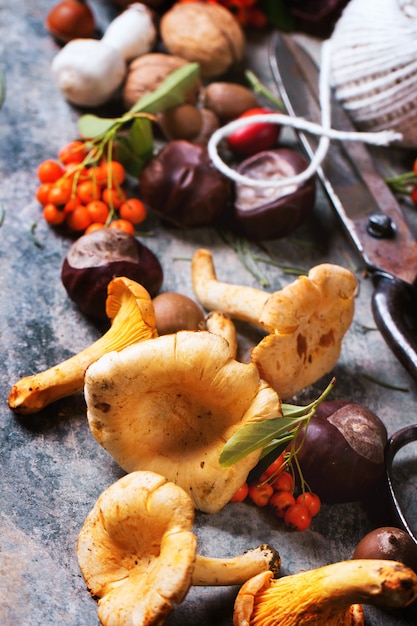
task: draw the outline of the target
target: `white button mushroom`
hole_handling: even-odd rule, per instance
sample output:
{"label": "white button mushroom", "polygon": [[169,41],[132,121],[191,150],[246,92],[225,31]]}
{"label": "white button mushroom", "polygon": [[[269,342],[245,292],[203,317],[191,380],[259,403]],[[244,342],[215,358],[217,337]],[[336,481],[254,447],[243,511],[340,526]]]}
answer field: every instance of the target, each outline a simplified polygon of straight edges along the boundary
{"label": "white button mushroom", "polygon": [[99,40],[89,39],[74,39],[64,46],[53,59],[51,67],[53,76],[59,89],[67,100],[76,105],[83,106],[100,106],[110,99],[122,83],[127,70],[126,63],[121,53],[116,49]]}
{"label": "white button mushroom", "polygon": [[73,39],[60,50],[52,61],[52,73],[58,87],[66,99],[75,105],[93,107],[102,105],[112,97],[124,81],[127,71],[127,63],[151,50],[156,40],[157,33],[151,11],[144,5],[140,3],[134,3],[114,19],[108,26],[101,40],[86,38]]}

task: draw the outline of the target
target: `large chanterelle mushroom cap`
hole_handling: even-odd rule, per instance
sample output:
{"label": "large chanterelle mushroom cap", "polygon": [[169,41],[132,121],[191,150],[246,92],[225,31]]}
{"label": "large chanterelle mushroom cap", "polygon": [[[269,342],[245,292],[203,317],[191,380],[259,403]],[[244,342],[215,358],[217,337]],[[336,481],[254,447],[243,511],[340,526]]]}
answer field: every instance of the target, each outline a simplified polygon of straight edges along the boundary
{"label": "large chanterelle mushroom cap", "polygon": [[318,380],[332,369],[339,359],[344,337],[352,322],[354,313],[354,298],[357,287],[356,279],[350,271],[342,267],[330,264],[322,264],[311,268],[307,277],[303,276],[274,294],[267,300],[259,320],[270,333],[251,350],[251,361],[255,363],[262,378],[269,382],[278,392],[282,398],[288,399]]}
{"label": "large chanterelle mushroom cap", "polygon": [[161,476],[153,473],[133,473],[126,476],[107,489],[98,499],[94,507],[86,519],[78,538],[77,553],[79,564],[91,595],[99,598],[98,614],[103,624],[161,624],[172,609],[172,605],[180,603],[190,588],[196,553],[196,538],[192,531],[194,520],[194,507],[187,493]]}
{"label": "large chanterelle mushroom cap", "polygon": [[314,383],[331,370],[339,358],[343,339],[352,321],[354,313],[354,300],[357,289],[356,277],[347,269],[335,264],[321,264],[312,268],[306,276],[302,276],[273,294],[255,288],[227,283],[217,280],[211,252],[200,248],[194,254],[192,266],[193,288],[198,301],[208,310],[221,310],[233,317],[256,324],[268,333],[251,352],[251,360],[258,367],[260,374],[278,393],[282,399],[289,399],[309,385]]}
{"label": "large chanterelle mushroom cap", "polygon": [[191,585],[239,585],[263,571],[278,573],[280,565],[280,555],[270,546],[263,545],[238,556],[224,559],[203,557],[197,554],[197,540],[192,531],[194,520],[194,507],[191,499],[182,488],[153,472],[132,472],[114,483],[101,494],[85,521],[78,538],[77,555],[80,567],[90,593],[98,599],[98,614],[102,624],[110,626],[160,626],[176,604],[183,600]]}
{"label": "large chanterelle mushroom cap", "polygon": [[106,355],[90,366],[86,372],[84,392],[87,404],[87,415],[92,434],[126,471],[145,470],[155,471],[184,488],[199,510],[211,513],[219,511],[245,481],[249,472],[259,460],[260,451],[256,451],[227,469],[220,466],[219,457],[225,442],[241,428],[250,423],[282,416],[280,399],[275,391],[266,383],[261,381],[256,365],[240,363],[231,357],[229,345],[225,339],[207,331],[181,331],[175,334],[163,336],[131,346],[120,352]]}

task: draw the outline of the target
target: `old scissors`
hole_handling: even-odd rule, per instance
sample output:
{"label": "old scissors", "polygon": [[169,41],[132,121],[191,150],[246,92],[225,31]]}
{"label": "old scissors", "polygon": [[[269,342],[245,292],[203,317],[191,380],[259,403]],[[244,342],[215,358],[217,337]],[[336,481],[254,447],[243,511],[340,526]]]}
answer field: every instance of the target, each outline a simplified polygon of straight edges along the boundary
{"label": "old scissors", "polygon": [[[368,148],[359,141],[331,142],[328,153],[317,172],[318,177],[329,200],[336,211],[350,240],[354,245],[373,281],[372,311],[377,326],[392,351],[417,382],[417,337],[414,324],[417,308],[417,243],[397,200],[376,168],[374,160]],[[319,87],[319,69],[317,64],[307,52],[289,35],[274,33],[271,39],[269,54],[271,70],[280,96],[289,115],[304,118],[313,122],[320,122]],[[355,129],[347,114],[333,96],[331,106],[333,128],[350,131]],[[304,149],[310,157],[314,156],[318,141],[316,136],[299,132],[299,138]]]}

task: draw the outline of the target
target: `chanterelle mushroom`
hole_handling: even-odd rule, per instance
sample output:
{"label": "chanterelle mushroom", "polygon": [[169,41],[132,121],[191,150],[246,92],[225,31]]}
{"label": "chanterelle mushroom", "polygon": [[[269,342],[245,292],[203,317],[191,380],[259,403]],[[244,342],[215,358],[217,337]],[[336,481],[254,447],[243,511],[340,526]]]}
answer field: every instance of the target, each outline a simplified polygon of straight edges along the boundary
{"label": "chanterelle mushroom", "polygon": [[384,560],[349,560],[273,580],[271,572],[264,572],[247,581],[241,588],[235,602],[233,626],[295,626],[305,625],[314,626],[361,626],[365,622],[361,603],[374,605],[389,609],[400,608],[409,605],[417,596],[417,575],[410,568],[399,562]]}
{"label": "chanterelle mushroom", "polygon": [[225,338],[229,345],[231,355],[236,358],[238,350],[238,344],[237,331],[235,325],[230,316],[221,311],[211,311],[206,317],[206,329],[211,332]]}
{"label": "chanterelle mushroom", "polygon": [[61,363],[42,372],[21,379],[11,389],[8,400],[10,408],[19,414],[31,414],[39,411],[54,401],[82,391],[85,371],[90,364],[107,352],[122,349],[130,344],[157,336],[154,312],[150,295],[141,285],[125,277],[116,277],[109,284],[106,305],[106,312],[111,322],[111,326],[105,334],[92,344],[77,354]]}
{"label": "chanterelle mushroom", "polygon": [[288,399],[329,372],[338,360],[344,336],[351,324],[354,312],[354,299],[357,288],[356,278],[348,269],[332,264],[323,264],[313,267],[306,276],[300,276],[292,283],[272,294],[258,289],[221,282],[217,280],[211,252],[200,248],[194,255],[192,265],[193,288],[198,301],[208,310],[221,310],[235,318],[256,324],[268,333],[251,352],[251,361],[256,364],[261,376],[277,391],[282,399]]}
{"label": "chanterelle mushroom", "polygon": [[242,427],[250,423],[282,416],[280,398],[267,383],[260,381],[256,365],[240,363],[232,358],[228,342],[222,337],[207,331],[181,331],[133,345],[120,352],[107,354],[91,365],[86,372],[84,392],[87,404],[87,415],[92,434],[126,471],[151,470],[163,475],[185,489],[198,509],[210,513],[219,511],[245,481],[249,472],[259,460],[261,450],[250,454],[240,461],[227,468],[219,466],[219,457],[225,442]]}
{"label": "chanterelle mushroom", "polygon": [[273,568],[276,574],[281,562],[278,553],[268,546],[261,546],[238,557],[227,559],[200,557],[197,553],[197,540],[192,531],[194,520],[194,508],[192,501],[183,489],[156,473],[139,471],[126,475],[103,492],[87,517],[78,538],[77,553],[79,564],[90,593],[98,599],[98,614],[102,624],[112,626],[160,626],[176,604],[183,600],[191,585],[223,585],[240,584],[258,573]]}

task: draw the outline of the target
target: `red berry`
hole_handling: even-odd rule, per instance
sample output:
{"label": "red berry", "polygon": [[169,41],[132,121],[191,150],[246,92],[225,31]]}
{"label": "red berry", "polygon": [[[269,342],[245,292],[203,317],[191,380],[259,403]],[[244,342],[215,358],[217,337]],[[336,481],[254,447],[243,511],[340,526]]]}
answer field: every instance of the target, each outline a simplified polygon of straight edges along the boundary
{"label": "red berry", "polygon": [[267,477],[276,476],[286,469],[286,461],[283,452],[265,469],[264,474]]}
{"label": "red berry", "polygon": [[279,518],[284,518],[285,514],[287,510],[291,505],[295,504],[296,501],[292,493],[288,491],[276,491],[271,497],[269,503],[274,515]]}
{"label": "red berry", "polygon": [[277,477],[272,483],[273,489],[276,491],[288,491],[292,493],[294,489],[294,479],[292,473],[288,472],[289,471],[285,471],[280,474]]}
{"label": "red berry", "polygon": [[319,496],[312,492],[306,492],[299,495],[296,499],[297,503],[303,504],[308,508],[310,512],[312,517],[313,517],[319,513],[321,506],[321,502]]}
{"label": "red berry", "polygon": [[287,510],[284,517],[284,522],[287,527],[295,530],[302,531],[306,530],[310,526],[312,517],[310,512],[307,506],[303,504],[295,502],[297,503],[291,505]]}
{"label": "red berry", "polygon": [[245,500],[248,495],[249,491],[249,487],[247,483],[245,482],[235,493],[231,499],[230,502],[241,502]]}
{"label": "red berry", "polygon": [[263,507],[267,505],[273,493],[273,487],[268,483],[255,483],[249,487],[249,496],[252,501],[259,507]]}

